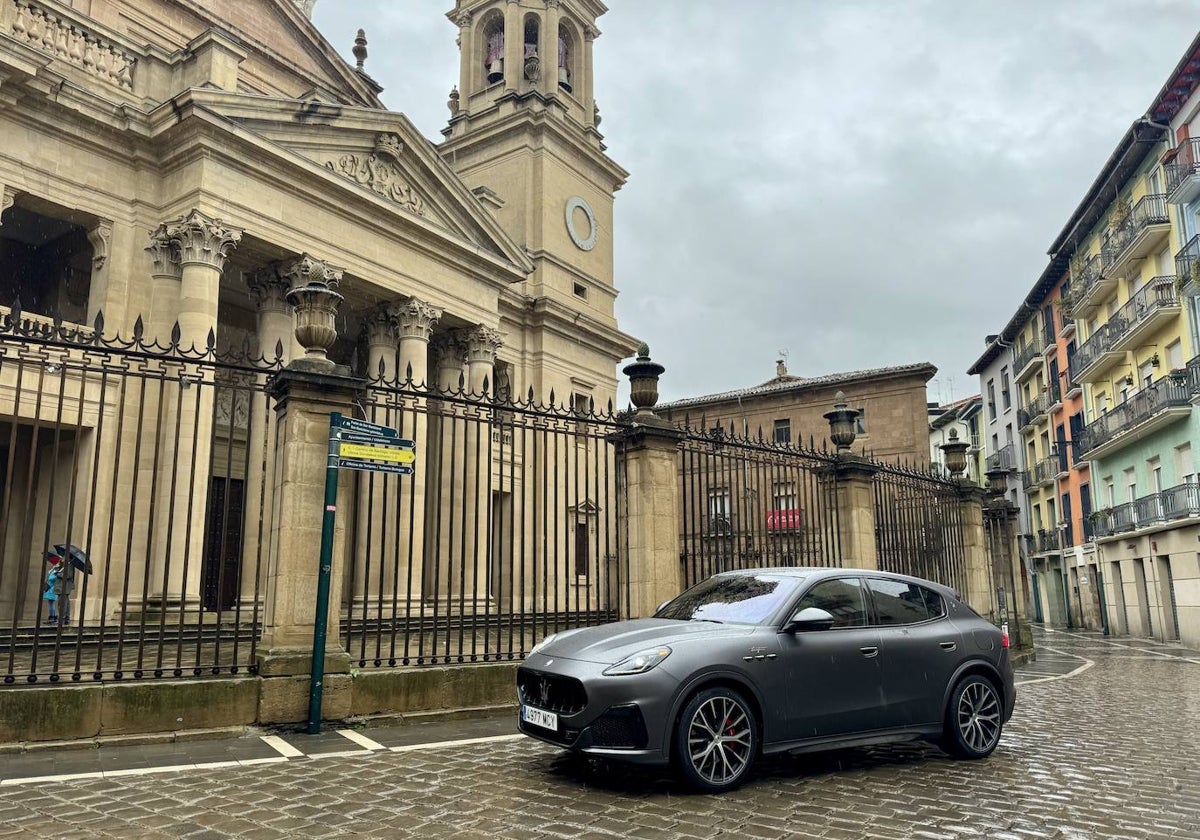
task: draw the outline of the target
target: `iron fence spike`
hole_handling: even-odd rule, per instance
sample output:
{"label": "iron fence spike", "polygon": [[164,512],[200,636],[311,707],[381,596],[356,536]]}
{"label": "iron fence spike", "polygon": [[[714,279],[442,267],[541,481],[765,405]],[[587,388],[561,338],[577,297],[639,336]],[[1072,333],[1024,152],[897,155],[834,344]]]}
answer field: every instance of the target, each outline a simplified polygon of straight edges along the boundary
{"label": "iron fence spike", "polygon": [[282,361],[284,354],[284,350],[281,338],[277,340],[275,348],[276,360],[277,363]]}

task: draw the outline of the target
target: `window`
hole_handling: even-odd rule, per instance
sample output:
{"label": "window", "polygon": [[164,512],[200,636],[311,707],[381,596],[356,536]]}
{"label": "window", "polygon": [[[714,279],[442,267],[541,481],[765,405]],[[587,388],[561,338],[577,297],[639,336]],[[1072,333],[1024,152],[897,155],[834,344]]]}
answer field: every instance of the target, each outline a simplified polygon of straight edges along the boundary
{"label": "window", "polygon": [[1157,455],[1147,460],[1146,464],[1152,493],[1159,493],[1162,491],[1162,470],[1160,458]]}
{"label": "window", "polygon": [[995,387],[994,380],[989,380],[987,384],[989,420],[994,420],[997,414],[996,410]]}
{"label": "window", "polygon": [[1108,476],[1103,479],[1104,483],[1104,505],[1111,508],[1115,505],[1115,486],[1113,476]]}
{"label": "window", "polygon": [[1139,366],[1139,376],[1142,387],[1147,387],[1153,382],[1153,372],[1154,366],[1151,361],[1148,361]]}
{"label": "window", "polygon": [[588,296],[586,287],[582,283],[575,282],[573,285],[573,294],[576,296],[586,300]]}
{"label": "window", "polygon": [[867,427],[865,419],[865,406],[858,406],[858,415],[856,419],[856,435],[867,435]]}
{"label": "window", "polygon": [[1165,347],[1167,366],[1167,370],[1176,370],[1184,367],[1181,340],[1177,339],[1169,344]]}
{"label": "window", "polygon": [[1128,494],[1127,500],[1133,503],[1136,499],[1136,477],[1134,468],[1129,468],[1123,471],[1124,482],[1127,488]]}
{"label": "window", "polygon": [[833,627],[861,627],[867,625],[867,616],[860,578],[840,578],[817,583],[805,594],[797,606],[797,611],[808,608],[815,608],[827,611],[834,617]]}
{"label": "window", "polygon": [[1011,391],[1009,374],[1006,367],[1002,371],[1002,387],[1001,391],[1004,411],[1011,409]]}
{"label": "window", "polygon": [[789,444],[791,441],[790,420],[786,419],[778,419],[774,420],[773,437],[774,442],[778,444]]}
{"label": "window", "polygon": [[[926,600],[926,588],[901,581],[871,578],[868,582],[875,608],[877,623],[881,625],[902,625],[926,621],[944,614],[944,608],[939,597],[935,593],[929,592],[929,601]],[[934,604],[934,611],[929,607]]]}
{"label": "window", "polygon": [[574,569],[576,577],[587,577],[590,569],[590,559],[589,548],[590,544],[588,524],[584,522],[576,523]]}
{"label": "window", "polygon": [[709,534],[728,534],[731,530],[731,523],[729,517],[729,490],[711,490],[708,495],[708,513],[710,526]]}
{"label": "window", "polygon": [[1196,477],[1193,462],[1192,452],[1190,443],[1185,443],[1175,449],[1175,455],[1176,475],[1180,484],[1191,484],[1196,483]]}
{"label": "window", "polygon": [[1108,396],[1104,393],[1095,394],[1094,403],[1095,401],[1095,411],[1098,416],[1106,413],[1108,409]]}
{"label": "window", "polygon": [[777,510],[793,510],[797,509],[797,502],[795,485],[792,483],[779,483],[774,486],[773,493],[773,507]]}

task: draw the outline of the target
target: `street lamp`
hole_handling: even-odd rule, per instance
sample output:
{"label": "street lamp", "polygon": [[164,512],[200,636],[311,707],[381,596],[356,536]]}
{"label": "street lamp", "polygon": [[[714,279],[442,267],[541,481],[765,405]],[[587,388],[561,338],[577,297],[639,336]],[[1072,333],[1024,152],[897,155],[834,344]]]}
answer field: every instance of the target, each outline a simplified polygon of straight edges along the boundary
{"label": "street lamp", "polygon": [[830,425],[830,439],[835,445],[839,453],[848,452],[856,436],[856,420],[859,415],[859,410],[847,408],[844,392],[838,391],[835,396],[836,401],[833,409],[823,415]]}
{"label": "street lamp", "polygon": [[966,453],[970,446],[968,442],[959,440],[957,429],[951,428],[949,435],[949,441],[939,447],[943,453],[945,465],[953,478],[959,478],[966,468]]}

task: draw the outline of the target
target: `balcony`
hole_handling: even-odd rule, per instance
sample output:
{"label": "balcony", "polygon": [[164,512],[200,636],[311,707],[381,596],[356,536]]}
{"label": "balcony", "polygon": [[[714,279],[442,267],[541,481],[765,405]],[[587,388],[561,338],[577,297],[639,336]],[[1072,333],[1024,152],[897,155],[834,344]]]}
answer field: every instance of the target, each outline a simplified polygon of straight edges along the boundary
{"label": "balcony", "polygon": [[1071,381],[1081,383],[1098,379],[1114,364],[1123,358],[1123,353],[1114,349],[1115,342],[1113,335],[1117,327],[1111,322],[1098,327],[1093,334],[1077,348],[1076,352],[1069,361],[1068,372]]}
{"label": "balcony", "polygon": [[1061,535],[1056,531],[1042,529],[1034,533],[1026,535],[1027,545],[1027,552],[1031,555],[1054,553],[1061,550]]}
{"label": "balcony", "polygon": [[1149,433],[1188,415],[1192,407],[1190,401],[1192,395],[1187,381],[1168,376],[1161,378],[1088,424],[1079,434],[1078,455],[1090,459],[1098,459],[1114,452]]}
{"label": "balcony", "polygon": [[1089,318],[1100,302],[1115,288],[1116,281],[1115,277],[1105,275],[1102,269],[1102,255],[1093,255],[1072,270],[1072,290],[1070,296],[1068,314],[1073,318]]}
{"label": "balcony", "polygon": [[1058,459],[1055,457],[1048,457],[1036,462],[1029,471],[1030,475],[1030,485],[1047,486],[1054,483],[1058,472]]}
{"label": "balcony", "polygon": [[1165,167],[1167,182],[1167,199],[1171,204],[1184,205],[1191,203],[1200,193],[1200,138],[1189,138],[1181,143],[1175,150],[1174,158]]}
{"label": "balcony", "polygon": [[1097,538],[1110,537],[1142,528],[1168,524],[1186,519],[1200,517],[1200,485],[1193,483],[1185,483],[1160,492],[1141,497],[1134,501],[1096,512],[1093,516],[1093,527]]}
{"label": "balcony", "polygon": [[1042,361],[1041,348],[1035,343],[1019,345],[1016,350],[1014,365],[1017,381],[1021,381],[1036,369],[1036,364]]}
{"label": "balcony", "polygon": [[1110,318],[1109,323],[1113,325],[1112,333],[1113,349],[1119,351],[1130,350],[1137,346],[1145,335],[1161,325],[1178,317],[1181,311],[1179,299],[1176,292],[1174,277],[1164,275],[1153,278]]}
{"label": "balcony", "polygon": [[1041,417],[1048,413],[1051,395],[1044,389],[1039,395],[1028,403],[1019,407],[1017,412],[1018,424],[1018,430],[1023,430],[1032,425]]}
{"label": "balcony", "polygon": [[1007,472],[1015,472],[1018,468],[1016,450],[1014,444],[1008,444],[994,453],[988,456],[986,460],[986,471],[1003,470]]}
{"label": "balcony", "polygon": [[1111,264],[1108,268],[1108,273],[1117,274],[1132,261],[1144,258],[1158,249],[1170,230],[1170,222],[1164,193],[1143,196],[1131,209],[1125,219],[1114,232],[1110,242],[1113,252]]}
{"label": "balcony", "polygon": [[1200,295],[1200,234],[1190,240],[1175,256],[1176,271],[1181,295],[1188,297],[1194,297]]}

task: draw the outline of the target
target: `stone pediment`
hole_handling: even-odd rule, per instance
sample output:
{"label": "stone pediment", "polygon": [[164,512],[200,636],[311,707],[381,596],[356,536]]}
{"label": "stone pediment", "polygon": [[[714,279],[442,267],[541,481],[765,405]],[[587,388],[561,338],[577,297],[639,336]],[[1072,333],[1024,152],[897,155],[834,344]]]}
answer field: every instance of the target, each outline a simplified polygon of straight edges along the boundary
{"label": "stone pediment", "polygon": [[378,135],[374,149],[357,152],[329,151],[316,154],[315,159],[327,169],[352,181],[359,186],[387,200],[402,209],[444,227],[451,228],[447,220],[438,214],[417,184],[417,179],[402,166],[403,143],[397,135],[385,133]]}

